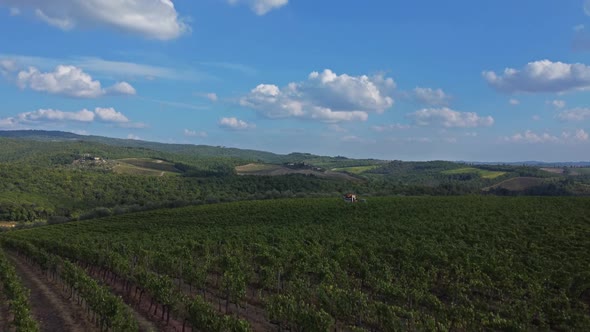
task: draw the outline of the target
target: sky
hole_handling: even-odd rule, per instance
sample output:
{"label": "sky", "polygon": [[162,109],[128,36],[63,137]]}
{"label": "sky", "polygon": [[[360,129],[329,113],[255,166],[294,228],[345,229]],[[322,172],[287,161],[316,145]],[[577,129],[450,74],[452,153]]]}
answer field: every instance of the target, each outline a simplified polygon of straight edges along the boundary
{"label": "sky", "polygon": [[0,130],[35,129],[68,131],[83,134],[173,143],[200,144],[264,150],[278,153],[305,152],[324,155],[393,160],[538,161],[590,161],[590,0],[496,0],[492,1],[380,0],[361,1],[345,0],[176,0],[0,0]]}

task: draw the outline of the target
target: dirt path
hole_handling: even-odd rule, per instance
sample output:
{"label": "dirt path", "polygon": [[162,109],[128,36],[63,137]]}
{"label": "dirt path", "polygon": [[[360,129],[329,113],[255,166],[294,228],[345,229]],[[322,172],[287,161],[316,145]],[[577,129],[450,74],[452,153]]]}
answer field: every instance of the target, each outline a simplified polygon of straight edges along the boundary
{"label": "dirt path", "polygon": [[7,255],[12,262],[24,286],[30,290],[30,301],[34,318],[39,322],[40,330],[43,331],[75,332],[82,331],[98,331],[98,329],[91,323],[87,319],[83,309],[73,302],[67,299],[62,293],[59,285],[49,281],[40,272],[24,262],[12,253]]}
{"label": "dirt path", "polygon": [[2,286],[0,283],[0,331],[11,331],[10,326],[12,324],[10,324],[13,319],[12,315],[10,314],[7,301],[9,301],[8,300],[1,291],[2,291]]}

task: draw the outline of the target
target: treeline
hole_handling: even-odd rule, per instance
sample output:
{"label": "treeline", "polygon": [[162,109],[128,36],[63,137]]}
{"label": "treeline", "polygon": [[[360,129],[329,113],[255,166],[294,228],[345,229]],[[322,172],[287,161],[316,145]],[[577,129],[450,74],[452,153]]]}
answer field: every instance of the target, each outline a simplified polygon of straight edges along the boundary
{"label": "treeline", "polygon": [[43,167],[50,167],[70,165],[76,160],[86,155],[94,156],[109,160],[128,158],[150,158],[164,160],[174,163],[183,163],[195,169],[204,170],[214,169],[224,165],[231,167],[254,160],[229,157],[221,155],[216,156],[160,151],[143,147],[115,146],[96,142],[78,141],[56,141],[17,140],[0,137],[0,162],[23,165],[33,165]]}
{"label": "treeline", "polygon": [[[446,161],[416,162],[395,161],[386,163],[375,160],[355,160],[342,157],[323,157],[300,153],[283,156],[253,151],[253,157],[300,162],[329,169],[339,166],[380,165],[362,174],[362,180],[352,182],[338,179],[321,178],[310,175],[290,175],[274,177],[236,175],[234,166],[252,161],[228,156],[247,156],[247,150],[230,149],[200,146],[193,149],[189,146],[158,144],[140,144],[132,147],[124,146],[122,140],[115,140],[114,146],[96,142],[74,141],[57,142],[7,139],[0,136],[0,221],[46,221],[54,223],[93,218],[146,210],[233,201],[301,197],[336,197],[346,192],[354,192],[362,196],[413,195],[455,195],[474,194],[503,180],[517,176],[554,177],[572,181],[568,177],[541,171],[535,167],[499,165],[478,166],[479,169],[506,172],[503,176],[487,180],[477,173],[450,174],[446,172],[466,165]],[[162,171],[172,168],[180,172],[180,176],[148,177],[150,176],[114,174],[110,168],[101,166],[77,167],[73,161],[91,156],[111,161],[120,158],[149,158],[167,161]],[[590,190],[582,185],[590,183],[590,176],[577,176],[575,183],[554,181],[521,193],[529,195],[552,195],[587,194]],[[506,195],[520,194],[500,189],[492,189],[489,194]],[[189,151],[204,151],[206,155],[193,155]],[[147,147],[159,148],[166,151],[157,151]]]}
{"label": "treeline", "polygon": [[[56,223],[72,220],[86,219],[146,210],[233,201],[301,197],[337,197],[346,192],[354,192],[362,196],[415,195],[460,195],[481,193],[481,189],[503,180],[506,176],[494,180],[484,179],[474,174],[442,174],[440,168],[422,164],[423,171],[384,175],[370,174],[365,181],[353,182],[315,177],[311,175],[290,175],[274,177],[256,176],[237,176],[229,165],[220,165],[208,171],[181,162],[174,165],[182,171],[182,176],[155,177],[117,174],[99,170],[82,170],[66,167],[52,167],[7,163],[0,163],[0,221],[26,221],[45,220]],[[577,193],[574,189],[581,185],[565,179],[524,191],[528,195],[564,195]],[[517,194],[501,189],[490,190],[490,194],[507,195]]]}
{"label": "treeline", "polygon": [[51,168],[27,165],[4,164],[0,163],[0,176],[3,180],[0,184],[0,220],[11,221],[23,221],[46,220],[57,223],[69,220],[86,219],[152,209],[235,201],[299,197],[339,197],[342,193],[350,191],[367,196],[402,195],[453,195],[477,193],[482,188],[482,183],[473,179],[470,184],[463,181],[446,178],[444,182],[429,184],[408,184],[391,179],[369,179],[363,182],[352,182],[301,175],[289,175],[277,177],[251,176],[235,176],[232,168],[221,166],[211,171],[203,171],[181,163],[174,165],[185,173],[181,176],[153,177],[114,174],[107,172],[56,167]]}

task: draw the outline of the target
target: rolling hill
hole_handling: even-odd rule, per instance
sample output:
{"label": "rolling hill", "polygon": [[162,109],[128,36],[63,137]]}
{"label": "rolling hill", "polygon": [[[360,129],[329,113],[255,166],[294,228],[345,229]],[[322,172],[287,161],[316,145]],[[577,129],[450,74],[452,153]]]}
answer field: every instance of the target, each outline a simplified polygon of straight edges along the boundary
{"label": "rolling hill", "polygon": [[57,221],[90,218],[156,208],[242,200],[300,197],[315,197],[338,196],[346,192],[354,192],[363,196],[492,194],[501,195],[590,195],[590,170],[583,168],[575,168],[575,175],[548,172],[532,166],[496,165],[476,165],[444,161],[412,162],[323,156],[301,153],[282,155],[261,151],[205,146],[167,144],[47,131],[0,131],[0,221]]}

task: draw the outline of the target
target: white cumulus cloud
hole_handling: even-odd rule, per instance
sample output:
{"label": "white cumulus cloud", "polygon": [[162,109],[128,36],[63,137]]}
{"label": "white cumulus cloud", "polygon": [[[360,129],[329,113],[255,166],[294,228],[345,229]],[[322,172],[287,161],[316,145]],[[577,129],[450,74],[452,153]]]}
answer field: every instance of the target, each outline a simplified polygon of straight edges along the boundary
{"label": "white cumulus cloud", "polygon": [[339,75],[327,69],[322,72],[312,72],[306,81],[295,83],[290,83],[283,88],[270,84],[260,84],[240,100],[241,105],[255,110],[269,118],[287,118],[291,117],[316,120],[325,122],[360,121],[366,121],[370,112],[382,113],[393,106],[394,101],[390,95],[395,87],[393,79],[378,75],[371,77],[365,75],[359,76],[352,76],[345,74]]}
{"label": "white cumulus cloud", "polygon": [[504,137],[505,142],[526,143],[537,143],[558,142],[559,138],[548,133],[544,133],[538,134],[527,129],[524,133],[517,133],[513,135],[508,137]]}
{"label": "white cumulus cloud", "polygon": [[499,91],[509,93],[541,93],[545,92],[554,93],[558,93],[576,90],[584,90],[590,88],[590,67],[584,64],[579,63],[571,64],[560,62],[553,62],[549,60],[542,60],[528,63],[523,69],[506,68],[503,73],[499,74],[492,71],[484,71],[482,75],[489,85]]}
{"label": "white cumulus cloud", "polygon": [[137,93],[136,92],[135,88],[128,83],[126,82],[120,82],[104,90],[105,94],[118,95],[134,95]]}
{"label": "white cumulus cloud", "polygon": [[356,143],[369,144],[373,144],[377,142],[374,140],[361,137],[353,135],[347,135],[349,136],[344,136],[340,138],[340,141],[348,143]]}
{"label": "white cumulus cloud", "polygon": [[30,10],[41,20],[52,26],[65,30],[69,30],[80,26],[85,27],[107,27],[112,29],[153,39],[168,40],[176,38],[191,28],[180,18],[171,0],[144,0],[140,1],[118,0],[0,0],[0,5],[8,6],[18,12]]}
{"label": "white cumulus cloud", "polygon": [[562,100],[551,100],[553,101],[549,101],[545,102],[549,105],[553,105],[552,106],[557,109],[562,109],[566,107],[567,105],[566,101]]}
{"label": "white cumulus cloud", "polygon": [[578,131],[577,129],[574,136],[576,140],[581,141],[588,141],[589,139],[589,134],[582,129],[579,129]]}
{"label": "white cumulus cloud", "polygon": [[446,108],[432,108],[424,109],[408,114],[408,118],[413,119],[416,125],[423,126],[441,126],[447,128],[454,128],[452,127],[463,128],[488,127],[494,125],[494,119],[490,116],[480,116],[476,113],[472,112],[460,112],[444,107]]}
{"label": "white cumulus cloud", "polygon": [[416,87],[413,91],[414,97],[416,101],[422,104],[432,106],[444,106],[449,104],[451,97],[447,94],[441,89],[424,88],[420,87]]}
{"label": "white cumulus cloud", "polygon": [[567,121],[583,121],[587,119],[590,119],[590,108],[573,108],[575,109],[565,110],[560,112],[557,116],[560,120]]}
{"label": "white cumulus cloud", "polygon": [[371,127],[372,130],[378,132],[383,132],[392,131],[403,130],[411,128],[411,126],[409,125],[394,123],[395,124],[380,125],[376,125]]}
{"label": "white cumulus cloud", "polygon": [[113,108],[104,108],[98,107],[93,111],[83,109],[79,111],[72,112],[50,109],[40,109],[36,111],[20,113],[14,116],[0,119],[0,128],[12,128],[23,127],[31,125],[42,125],[50,123],[77,122],[80,123],[90,123],[97,120],[105,123],[116,124],[119,126],[129,128],[144,128],[138,124],[131,123],[127,117]]}
{"label": "white cumulus cloud", "polygon": [[264,15],[271,11],[282,7],[288,4],[289,0],[227,0],[232,5],[240,3],[246,3],[251,9],[255,13],[260,16]]}
{"label": "white cumulus cloud", "polygon": [[189,137],[196,137],[205,138],[208,136],[207,132],[203,131],[196,132],[198,131],[188,129],[184,129],[184,136]]}
{"label": "white cumulus cloud", "polygon": [[113,108],[96,108],[95,113],[99,119],[105,122],[121,123],[125,123],[129,122],[129,119],[124,115],[120,112],[117,111]]}
{"label": "white cumulus cloud", "polygon": [[17,120],[14,118],[10,117],[8,118],[0,118],[0,128],[5,129],[13,129],[17,128],[18,124]]}
{"label": "white cumulus cloud", "polygon": [[235,130],[242,130],[253,129],[256,127],[255,124],[249,123],[245,121],[238,119],[234,117],[225,117],[219,120],[219,126],[226,129]]}
{"label": "white cumulus cloud", "polygon": [[88,74],[78,67],[72,66],[58,65],[53,72],[42,72],[34,67],[29,67],[28,70],[23,70],[18,73],[16,81],[19,87],[23,89],[29,88],[35,91],[61,95],[78,98],[97,98],[108,94],[133,95],[136,93],[135,89],[129,84],[125,82],[120,82],[111,87],[104,89],[99,81],[95,80]]}
{"label": "white cumulus cloud", "polygon": [[207,93],[206,96],[210,101],[214,102],[218,101],[218,97],[216,93]]}
{"label": "white cumulus cloud", "polygon": [[54,122],[63,121],[90,122],[94,121],[95,113],[85,109],[77,112],[66,112],[58,110],[48,109],[40,109],[33,112],[27,112],[19,114],[17,118],[19,122],[40,121]]}
{"label": "white cumulus cloud", "polygon": [[512,98],[512,99],[509,100],[509,104],[515,106],[520,104],[520,101],[517,99]]}
{"label": "white cumulus cloud", "polygon": [[4,76],[8,77],[9,74],[17,70],[19,68],[18,67],[15,61],[10,59],[0,59],[0,73]]}
{"label": "white cumulus cloud", "polygon": [[572,143],[587,142],[589,139],[589,134],[582,129],[577,129],[573,131],[563,131],[560,137],[551,134],[546,132],[540,133],[536,133],[530,130],[526,130],[525,132],[521,133],[517,133],[511,136],[503,137],[504,142],[517,143],[529,143],[533,144],[546,143],[560,143],[565,144]]}

